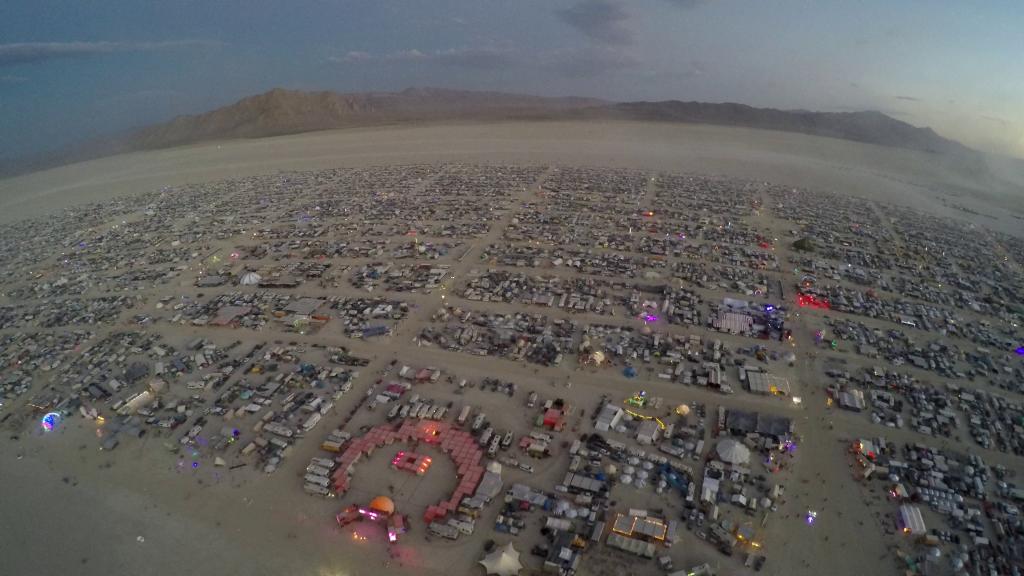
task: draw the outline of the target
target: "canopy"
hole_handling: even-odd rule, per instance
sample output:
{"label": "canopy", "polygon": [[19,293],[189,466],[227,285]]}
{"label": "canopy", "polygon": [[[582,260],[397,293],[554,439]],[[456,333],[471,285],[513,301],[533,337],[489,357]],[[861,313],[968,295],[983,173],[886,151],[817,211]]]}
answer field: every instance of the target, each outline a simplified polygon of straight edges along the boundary
{"label": "canopy", "polygon": [[750,450],[743,444],[731,438],[728,438],[719,442],[716,448],[718,456],[722,461],[731,464],[745,464],[749,462],[750,454]]}
{"label": "canopy", "polygon": [[631,366],[627,367],[623,370],[623,375],[627,377],[628,378],[632,378],[636,376],[637,372],[635,368]]}
{"label": "canopy", "polygon": [[516,576],[522,567],[519,559],[520,553],[514,549],[513,545],[511,542],[503,547],[497,548],[479,562],[485,569],[488,575],[493,574],[499,576]]}
{"label": "canopy", "polygon": [[262,278],[258,273],[254,272],[248,272],[241,277],[240,282],[241,285],[257,285],[261,282]]}

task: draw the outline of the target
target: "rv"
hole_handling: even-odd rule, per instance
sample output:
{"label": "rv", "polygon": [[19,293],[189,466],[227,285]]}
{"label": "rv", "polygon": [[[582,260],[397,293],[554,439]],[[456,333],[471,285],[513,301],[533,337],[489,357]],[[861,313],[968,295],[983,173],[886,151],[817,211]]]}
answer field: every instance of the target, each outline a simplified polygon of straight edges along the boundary
{"label": "rv", "polygon": [[463,425],[468,418],[471,411],[471,406],[466,404],[461,410],[458,416],[457,421],[458,425]]}
{"label": "rv", "polygon": [[307,474],[310,474],[318,476],[329,477],[332,470],[315,464],[310,464],[306,469]]}
{"label": "rv", "polygon": [[325,488],[330,485],[330,479],[325,476],[321,476],[313,474],[306,474],[304,477],[305,482],[309,484],[319,485]]}
{"label": "rv", "polygon": [[471,426],[471,430],[475,431],[481,428],[485,421],[485,414],[482,412],[476,416]]}
{"label": "rv", "polygon": [[431,522],[428,527],[428,532],[436,536],[452,540],[456,540],[460,533],[458,529],[452,526],[436,523],[438,522]]}

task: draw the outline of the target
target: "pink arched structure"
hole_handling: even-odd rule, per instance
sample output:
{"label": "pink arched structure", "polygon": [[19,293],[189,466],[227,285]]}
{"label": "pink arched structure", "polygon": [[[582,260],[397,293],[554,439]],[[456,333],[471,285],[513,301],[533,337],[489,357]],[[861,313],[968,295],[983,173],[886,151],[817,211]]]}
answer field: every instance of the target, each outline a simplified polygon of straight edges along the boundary
{"label": "pink arched structure", "polygon": [[339,466],[332,476],[337,494],[344,494],[348,489],[355,464],[365,455],[370,456],[375,449],[398,442],[409,443],[417,441],[438,446],[441,451],[449,456],[456,466],[459,482],[449,498],[427,508],[424,517],[425,523],[444,517],[456,510],[463,498],[474,493],[485,471],[482,464],[483,452],[470,434],[448,423],[406,419],[396,428],[390,424],[384,424],[374,427],[361,437],[351,440],[338,459]]}

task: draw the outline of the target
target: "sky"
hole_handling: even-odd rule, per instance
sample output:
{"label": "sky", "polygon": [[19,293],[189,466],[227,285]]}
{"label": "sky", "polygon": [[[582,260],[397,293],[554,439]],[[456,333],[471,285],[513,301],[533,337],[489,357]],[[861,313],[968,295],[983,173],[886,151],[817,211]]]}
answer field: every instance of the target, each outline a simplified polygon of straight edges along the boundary
{"label": "sky", "polygon": [[399,90],[412,86],[495,90],[544,95],[576,95],[618,100],[693,100],[824,111],[877,110],[988,152],[1024,157],[1024,3],[1019,0],[476,0],[102,0],[2,0],[0,12],[0,158],[26,155],[186,114],[206,111],[276,87],[348,91]]}

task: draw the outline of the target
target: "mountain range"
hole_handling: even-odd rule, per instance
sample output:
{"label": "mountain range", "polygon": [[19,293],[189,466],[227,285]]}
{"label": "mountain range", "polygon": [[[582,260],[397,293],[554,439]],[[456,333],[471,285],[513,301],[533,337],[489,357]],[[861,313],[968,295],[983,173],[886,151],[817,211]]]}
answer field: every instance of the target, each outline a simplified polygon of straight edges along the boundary
{"label": "mountain range", "polygon": [[507,93],[429,88],[412,88],[397,92],[346,93],[276,89],[242,99],[230,105],[201,114],[176,117],[169,121],[83,144],[28,164],[22,162],[20,172],[125,152],[166,148],[215,140],[256,138],[342,128],[422,122],[512,120],[630,120],[708,124],[802,133],[945,155],[971,171],[984,167],[981,154],[957,142],[942,137],[929,128],[916,127],[878,112],[820,112],[758,108],[740,104],[672,101],[642,102],[614,102],[580,97],[542,97]]}

